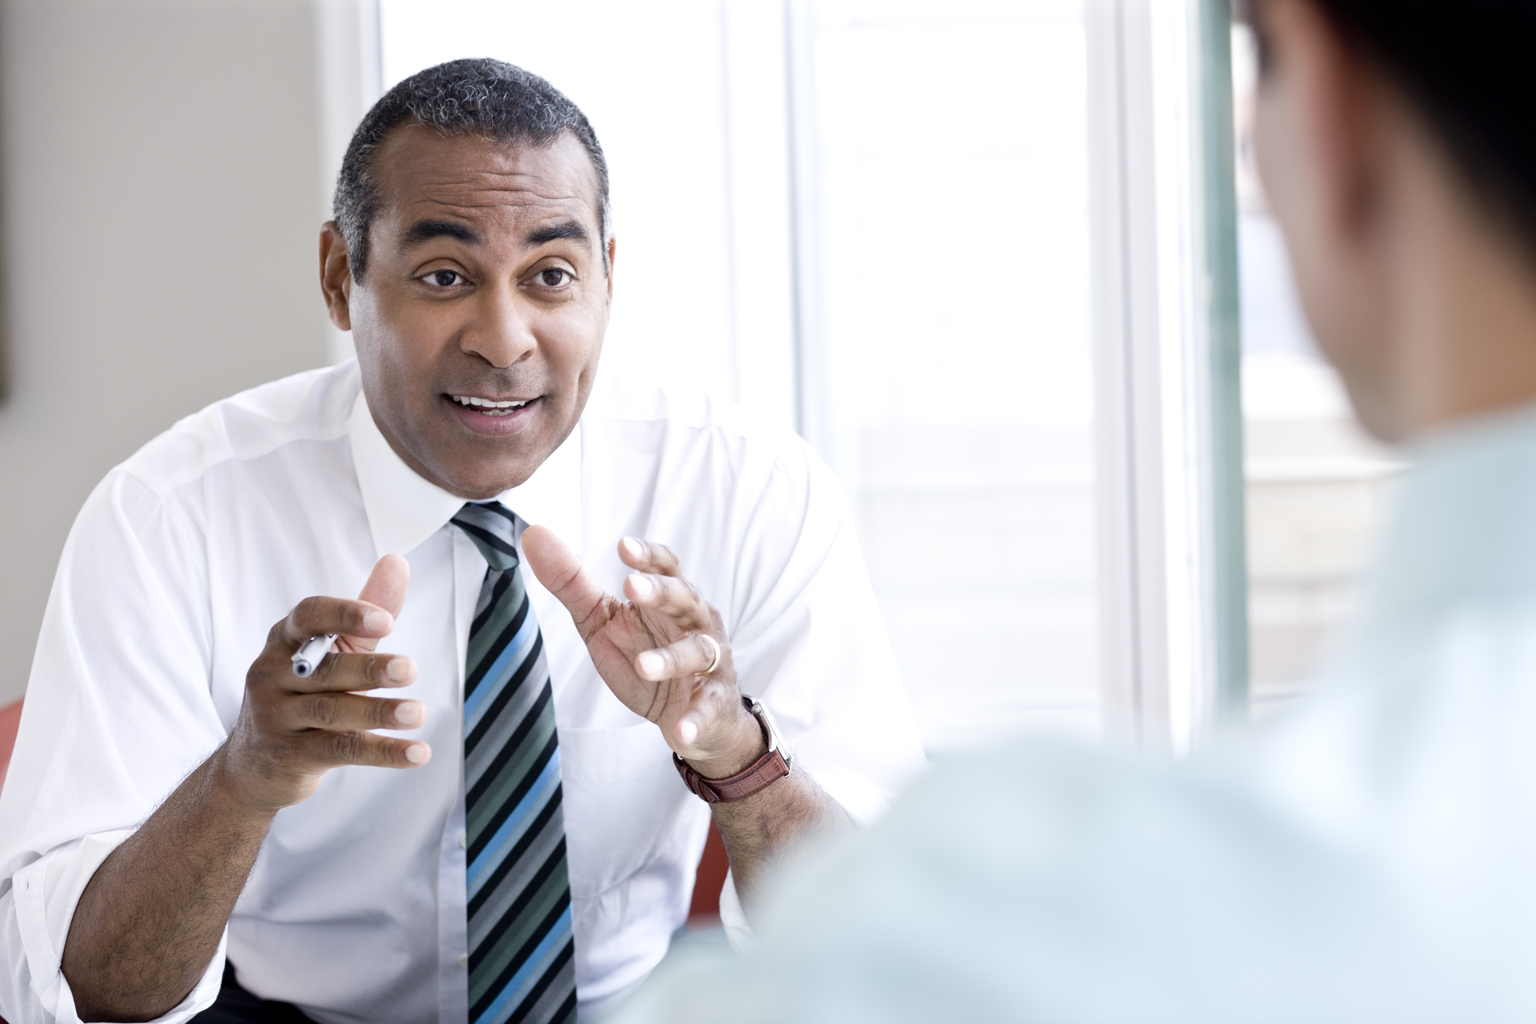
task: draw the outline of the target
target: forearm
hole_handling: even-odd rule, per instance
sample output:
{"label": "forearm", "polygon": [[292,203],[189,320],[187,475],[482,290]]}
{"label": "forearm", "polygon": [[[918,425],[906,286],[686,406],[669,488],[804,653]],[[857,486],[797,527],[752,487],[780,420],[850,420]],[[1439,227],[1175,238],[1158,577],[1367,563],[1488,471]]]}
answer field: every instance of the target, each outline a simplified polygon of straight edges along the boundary
{"label": "forearm", "polygon": [[81,1019],[101,1021],[146,1021],[164,1014],[186,997],[207,968],[273,818],[273,811],[253,809],[240,801],[225,782],[226,747],[222,747],[184,781],[143,825],[103,862],[83,892],[73,916],[61,963]]}
{"label": "forearm", "polygon": [[749,905],[755,887],[768,869],[801,842],[851,824],[847,814],[806,772],[792,765],[790,774],[745,799],[712,805],[714,816],[728,854],[734,883],[744,905]]}

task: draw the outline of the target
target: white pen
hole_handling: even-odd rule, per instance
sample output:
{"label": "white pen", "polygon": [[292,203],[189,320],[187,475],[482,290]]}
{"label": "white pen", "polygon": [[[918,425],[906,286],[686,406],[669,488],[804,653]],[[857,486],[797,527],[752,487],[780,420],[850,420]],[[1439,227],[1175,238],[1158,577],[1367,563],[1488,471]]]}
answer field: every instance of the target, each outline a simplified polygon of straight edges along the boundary
{"label": "white pen", "polygon": [[292,657],[293,673],[300,677],[307,677],[312,673],[331,648],[338,634],[327,634],[313,637],[306,641]]}

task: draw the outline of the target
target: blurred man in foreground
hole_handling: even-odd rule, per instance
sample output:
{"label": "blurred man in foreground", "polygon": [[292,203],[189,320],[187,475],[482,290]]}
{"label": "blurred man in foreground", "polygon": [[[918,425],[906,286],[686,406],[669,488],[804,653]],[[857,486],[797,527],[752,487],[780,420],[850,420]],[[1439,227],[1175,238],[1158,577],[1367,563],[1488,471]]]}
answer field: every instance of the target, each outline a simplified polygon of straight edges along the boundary
{"label": "blurred man in foreground", "polygon": [[755,920],[764,945],[741,963],[691,959],[658,976],[629,1007],[627,1022],[994,1020],[1140,1022],[1515,1021],[1536,1018],[1536,556],[1536,154],[1527,48],[1536,34],[1536,7],[1525,0],[1490,0],[1454,5],[1378,0],[1260,0],[1253,11],[1262,48],[1256,132],[1260,171],[1289,245],[1304,306],[1319,343],[1343,375],[1360,419],[1378,437],[1406,444],[1413,463],[1354,635],[1307,705],[1268,734],[1174,766],[1148,767],[1050,745],[1020,744],[937,772],[877,827],[803,864]]}

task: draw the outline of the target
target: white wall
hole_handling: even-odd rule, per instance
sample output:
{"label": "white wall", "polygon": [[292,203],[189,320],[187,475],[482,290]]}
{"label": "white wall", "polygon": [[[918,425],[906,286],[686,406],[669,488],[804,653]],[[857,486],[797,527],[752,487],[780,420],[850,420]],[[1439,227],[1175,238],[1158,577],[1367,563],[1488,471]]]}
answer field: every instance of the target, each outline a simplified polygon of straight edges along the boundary
{"label": "white wall", "polygon": [[0,180],[3,184],[6,396],[0,404],[0,652],[0,705],[22,694],[57,556],[79,506],[103,473],[175,420],[237,390],[328,361],[330,334],[316,283],[316,238],[329,167],[321,118],[337,105],[320,103],[319,46],[327,23],[320,0],[6,0],[0,11]]}

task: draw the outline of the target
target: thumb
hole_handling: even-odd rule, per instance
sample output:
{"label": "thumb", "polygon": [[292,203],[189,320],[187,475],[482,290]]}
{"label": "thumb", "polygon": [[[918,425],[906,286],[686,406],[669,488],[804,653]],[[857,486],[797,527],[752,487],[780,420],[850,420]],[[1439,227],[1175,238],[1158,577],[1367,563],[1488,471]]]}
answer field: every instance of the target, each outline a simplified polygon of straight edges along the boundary
{"label": "thumb", "polygon": [[[403,607],[409,583],[410,569],[408,561],[402,555],[391,553],[383,556],[376,564],[359,594],[359,600],[375,605],[389,612],[392,618],[397,618]],[[376,648],[377,639],[367,638],[351,638],[352,646],[370,651]]]}
{"label": "thumb", "polygon": [[525,559],[540,583],[567,607],[579,629],[606,595],[585,571],[576,556],[565,543],[548,528],[540,526],[528,526],[521,537]]}

